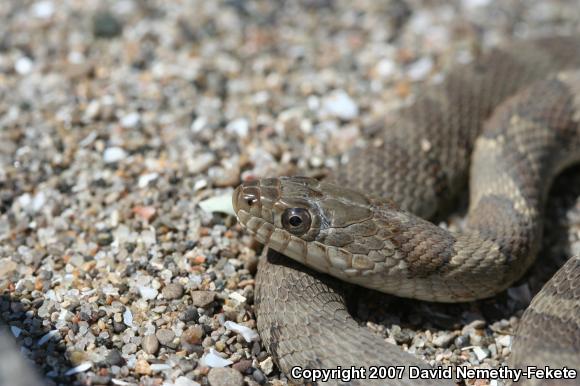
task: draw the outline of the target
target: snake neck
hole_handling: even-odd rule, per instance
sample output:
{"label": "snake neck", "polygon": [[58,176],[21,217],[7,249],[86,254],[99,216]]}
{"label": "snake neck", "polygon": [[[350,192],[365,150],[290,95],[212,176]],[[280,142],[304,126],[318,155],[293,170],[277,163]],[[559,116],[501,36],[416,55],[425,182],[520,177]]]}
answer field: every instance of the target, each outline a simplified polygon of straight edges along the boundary
{"label": "snake neck", "polygon": [[[388,241],[389,258],[400,264],[385,267],[386,277],[403,276],[417,285],[408,287],[396,280],[392,285],[361,279],[359,284],[387,288],[387,292],[429,300],[460,301],[488,297],[508,287],[524,273],[534,260],[541,243],[545,202],[552,180],[564,168],[580,160],[580,131],[576,112],[580,106],[580,72],[568,73],[537,83],[500,107],[487,123],[483,134],[476,142],[471,164],[470,199],[466,230],[460,233],[449,232],[407,212],[395,210],[388,206],[375,201],[375,221],[387,230],[384,235]],[[361,276],[371,276],[362,272]]]}

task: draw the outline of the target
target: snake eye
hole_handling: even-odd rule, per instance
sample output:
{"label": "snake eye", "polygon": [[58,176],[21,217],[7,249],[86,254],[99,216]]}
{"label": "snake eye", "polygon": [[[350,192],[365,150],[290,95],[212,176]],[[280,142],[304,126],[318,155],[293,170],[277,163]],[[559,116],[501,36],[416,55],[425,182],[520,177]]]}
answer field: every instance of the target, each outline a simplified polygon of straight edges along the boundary
{"label": "snake eye", "polygon": [[307,209],[299,208],[290,208],[285,210],[282,216],[282,225],[286,230],[295,235],[299,236],[305,233],[309,230],[311,223],[311,218],[310,214]]}

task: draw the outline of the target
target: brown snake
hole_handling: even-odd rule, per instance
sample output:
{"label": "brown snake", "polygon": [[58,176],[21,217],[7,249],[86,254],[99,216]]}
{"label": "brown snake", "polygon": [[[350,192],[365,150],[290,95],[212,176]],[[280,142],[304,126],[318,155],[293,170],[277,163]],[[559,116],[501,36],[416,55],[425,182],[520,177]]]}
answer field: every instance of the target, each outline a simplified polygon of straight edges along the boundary
{"label": "brown snake", "polygon": [[[523,275],[535,258],[541,241],[545,201],[551,181],[564,168],[580,160],[580,72],[571,70],[580,67],[580,39],[568,37],[555,37],[519,42],[492,51],[471,64],[454,69],[441,84],[424,90],[414,104],[402,110],[384,124],[379,145],[351,151],[345,164],[326,183],[303,177],[286,177],[247,182],[234,191],[233,202],[240,223],[260,241],[274,250],[259,265],[256,299],[259,334],[282,371],[291,376],[291,368],[328,368],[379,365],[429,365],[383,341],[356,323],[347,312],[339,282],[317,272],[327,273],[341,280],[399,296],[439,302],[460,302],[489,297],[507,288]],[[514,367],[532,365],[580,368],[580,258],[571,258],[531,303],[521,322],[510,360]],[[450,204],[467,182],[468,173],[470,194],[466,231],[453,233],[427,222]],[[418,380],[381,381],[377,384],[421,384]],[[443,381],[425,380],[423,384],[443,384]],[[331,379],[328,384],[349,384]]]}

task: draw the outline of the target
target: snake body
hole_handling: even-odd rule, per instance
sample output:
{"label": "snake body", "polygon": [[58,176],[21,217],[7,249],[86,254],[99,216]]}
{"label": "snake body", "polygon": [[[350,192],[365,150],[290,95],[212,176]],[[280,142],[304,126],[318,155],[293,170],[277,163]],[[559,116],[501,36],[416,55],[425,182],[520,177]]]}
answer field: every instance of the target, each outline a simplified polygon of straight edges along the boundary
{"label": "snake body", "polygon": [[[562,169],[580,160],[580,70],[580,40],[572,37],[552,37],[531,41],[523,41],[491,51],[474,62],[451,71],[442,84],[424,89],[416,102],[385,122],[377,141],[365,149],[352,150],[343,166],[324,182],[302,177],[285,177],[246,182],[234,192],[233,203],[240,223],[271,250],[269,256],[261,261],[257,281],[256,301],[259,332],[266,346],[283,372],[290,374],[292,367],[317,368],[426,364],[395,347],[379,341],[371,332],[359,327],[346,310],[340,283],[320,273],[345,281],[403,297],[442,302],[460,302],[489,297],[510,286],[524,274],[534,260],[540,246],[546,197],[551,182]],[[522,320],[511,359],[514,366],[541,365],[580,367],[580,260],[572,257],[536,297]],[[427,221],[442,213],[465,186],[469,175],[470,195],[466,231],[449,232]],[[417,380],[401,379],[380,384],[420,384]],[[357,380],[331,380],[327,382],[357,384]],[[443,384],[425,380],[425,384]]]}

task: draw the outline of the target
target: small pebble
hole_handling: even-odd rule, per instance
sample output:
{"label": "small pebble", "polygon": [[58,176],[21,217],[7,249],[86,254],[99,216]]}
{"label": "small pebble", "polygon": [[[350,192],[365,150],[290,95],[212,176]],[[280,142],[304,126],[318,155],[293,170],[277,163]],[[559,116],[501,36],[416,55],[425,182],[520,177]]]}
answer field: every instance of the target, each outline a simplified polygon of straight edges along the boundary
{"label": "small pebble", "polygon": [[113,163],[118,162],[126,158],[127,157],[127,153],[121,148],[117,147],[112,147],[106,149],[103,155],[103,159],[105,163]]}
{"label": "small pebble", "polygon": [[508,335],[502,335],[497,338],[496,337],[496,342],[500,345],[504,347],[510,347],[512,342],[512,336]]}
{"label": "small pebble", "polygon": [[109,365],[110,366],[119,365],[123,364],[124,360],[119,351],[115,349],[111,349],[107,354],[105,357],[105,364]]}
{"label": "small pebble", "polygon": [[252,360],[245,360],[243,359],[233,364],[232,367],[233,368],[243,374],[252,366]]}
{"label": "small pebble", "polygon": [[489,357],[490,353],[490,351],[486,348],[482,348],[478,346],[473,347],[473,351],[475,354],[478,360],[481,361],[486,358]]}
{"label": "small pebble", "polygon": [[180,376],[175,379],[173,386],[199,386],[201,385],[197,382],[184,376]]}
{"label": "small pebble", "polygon": [[454,343],[457,348],[462,348],[467,346],[470,342],[469,336],[463,335],[461,335],[456,338],[455,337]]}
{"label": "small pebble", "polygon": [[120,35],[122,31],[122,25],[120,21],[111,13],[106,11],[102,11],[94,15],[93,20],[93,33],[95,37],[102,38],[112,38],[116,37]]}
{"label": "small pebble", "polygon": [[347,121],[355,118],[358,116],[359,110],[357,105],[351,97],[343,90],[336,90],[324,98],[322,107],[324,112],[330,115]]}
{"label": "small pebble", "polygon": [[150,365],[146,360],[142,359],[138,360],[135,365],[135,372],[138,374],[146,375],[150,375],[152,372]]}
{"label": "small pebble", "polygon": [[163,288],[162,293],[163,297],[168,300],[172,300],[181,298],[183,296],[184,290],[183,286],[181,284],[177,283],[170,283]]}
{"label": "small pebble", "polygon": [[141,344],[144,351],[149,354],[156,354],[159,348],[159,343],[160,343],[156,335],[146,335],[142,340]]}
{"label": "small pebble", "polygon": [[221,368],[212,368],[208,375],[208,381],[211,386],[243,386],[244,382],[242,374],[238,371],[234,369],[226,367]]}
{"label": "small pebble", "polygon": [[203,338],[205,334],[203,329],[199,324],[194,326],[190,327],[182,333],[180,340],[182,345],[186,347],[189,345],[201,344]]}
{"label": "small pebble", "polygon": [[180,316],[180,320],[184,322],[197,322],[199,319],[199,314],[196,308],[192,307],[190,307],[186,309],[186,310],[182,312]]}
{"label": "small pebble", "polygon": [[267,379],[263,372],[261,370],[257,369],[256,369],[252,372],[252,376],[257,383],[261,384],[261,385],[266,383]]}
{"label": "small pebble", "polygon": [[175,333],[172,330],[168,329],[161,329],[157,331],[155,335],[159,341],[160,344],[165,346],[171,343],[175,337]]}
{"label": "small pebble", "polygon": [[209,291],[192,291],[191,293],[191,297],[193,305],[194,305],[201,308],[205,308],[213,302],[215,298],[215,292]]}
{"label": "small pebble", "polygon": [[447,333],[439,335],[433,339],[433,343],[435,346],[445,348],[449,346],[451,342],[455,339],[456,335],[455,333]]}
{"label": "small pebble", "polygon": [[274,365],[272,358],[273,357],[267,357],[266,359],[259,363],[260,367],[266,375],[272,374]]}
{"label": "small pebble", "polygon": [[230,365],[234,362],[228,359],[225,359],[218,354],[213,348],[210,348],[208,352],[200,359],[200,363],[204,366],[215,368],[222,368]]}

